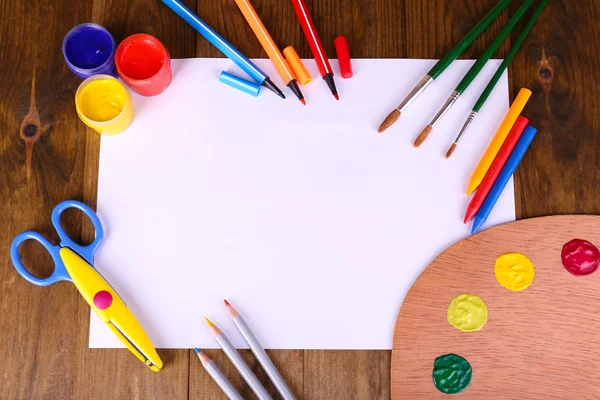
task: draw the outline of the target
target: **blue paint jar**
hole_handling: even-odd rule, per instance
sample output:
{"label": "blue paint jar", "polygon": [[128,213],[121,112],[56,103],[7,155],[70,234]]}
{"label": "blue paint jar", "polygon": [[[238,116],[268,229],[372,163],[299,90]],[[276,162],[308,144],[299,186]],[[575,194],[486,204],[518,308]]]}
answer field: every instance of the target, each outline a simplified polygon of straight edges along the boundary
{"label": "blue paint jar", "polygon": [[106,74],[118,77],[114,61],[116,48],[116,44],[111,34],[103,27],[97,24],[91,23],[83,23],[72,28],[66,35],[63,41],[62,50],[66,63],[70,70],[80,77],[84,79],[97,74]]}

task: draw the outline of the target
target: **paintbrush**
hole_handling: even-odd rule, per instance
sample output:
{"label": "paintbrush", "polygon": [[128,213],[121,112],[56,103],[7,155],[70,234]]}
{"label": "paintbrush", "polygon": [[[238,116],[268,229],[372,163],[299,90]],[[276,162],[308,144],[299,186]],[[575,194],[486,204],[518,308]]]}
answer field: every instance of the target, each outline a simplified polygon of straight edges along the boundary
{"label": "paintbrush", "polygon": [[484,52],[473,65],[461,81],[436,115],[417,137],[414,143],[414,147],[420,146],[427,138],[431,133],[436,125],[457,101],[473,82],[485,65],[490,59],[522,17],[533,2],[533,0],[525,0],[524,2]]}
{"label": "paintbrush", "polygon": [[448,150],[445,157],[448,158],[452,155],[460,141],[468,129],[491,94],[491,93],[499,81],[502,75],[509,65],[537,21],[548,1],[549,0],[542,0],[528,23],[502,63],[480,96],[464,124],[461,130]]}
{"label": "paintbrush", "polygon": [[398,120],[401,115],[410,105],[434,80],[438,78],[459,55],[481,34],[502,11],[510,4],[512,0],[501,0],[480,22],[470,31],[440,60],[433,67],[408,95],[400,105],[389,114],[378,128],[378,132],[381,133],[387,129]]}

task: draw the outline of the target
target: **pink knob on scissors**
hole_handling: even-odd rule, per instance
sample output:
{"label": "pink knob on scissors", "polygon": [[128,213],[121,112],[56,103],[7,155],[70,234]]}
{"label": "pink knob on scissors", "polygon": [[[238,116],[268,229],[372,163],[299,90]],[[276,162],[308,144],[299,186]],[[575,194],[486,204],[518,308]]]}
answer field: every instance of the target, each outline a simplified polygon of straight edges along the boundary
{"label": "pink knob on scissors", "polygon": [[102,310],[107,309],[112,303],[112,299],[113,301],[112,295],[107,291],[102,290],[102,291],[97,292],[94,296],[93,300],[94,304],[98,309]]}

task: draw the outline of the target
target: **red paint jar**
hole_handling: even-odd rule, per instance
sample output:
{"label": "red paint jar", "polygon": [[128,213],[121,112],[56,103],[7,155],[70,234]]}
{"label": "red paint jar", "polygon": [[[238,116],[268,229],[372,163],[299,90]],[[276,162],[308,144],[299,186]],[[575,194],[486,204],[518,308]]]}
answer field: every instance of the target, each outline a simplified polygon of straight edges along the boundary
{"label": "red paint jar", "polygon": [[117,48],[115,56],[115,62],[118,74],[125,83],[130,86],[132,90],[143,96],[153,96],[162,93],[170,84],[172,77],[170,56],[168,51],[158,39],[150,35],[141,33],[129,36],[121,42]]}

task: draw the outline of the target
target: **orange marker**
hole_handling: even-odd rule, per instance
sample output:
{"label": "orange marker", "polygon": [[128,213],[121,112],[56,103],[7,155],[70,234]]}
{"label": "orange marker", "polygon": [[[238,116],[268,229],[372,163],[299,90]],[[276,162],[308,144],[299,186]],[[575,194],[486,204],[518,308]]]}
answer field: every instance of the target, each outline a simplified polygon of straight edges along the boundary
{"label": "orange marker", "polygon": [[285,59],[278,48],[254,9],[248,0],[234,0],[253,31],[277,70],[284,82],[300,100],[304,104],[306,104],[303,95],[299,89],[296,77]]}

